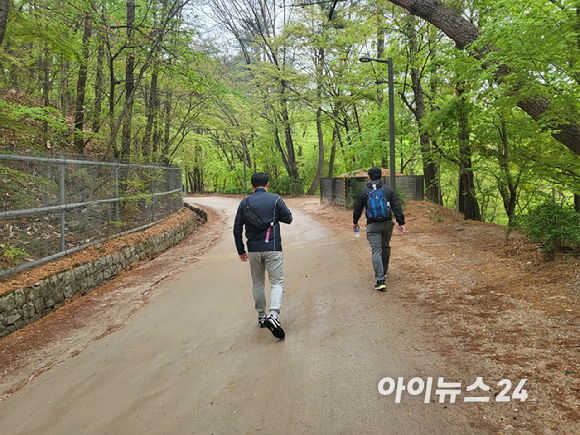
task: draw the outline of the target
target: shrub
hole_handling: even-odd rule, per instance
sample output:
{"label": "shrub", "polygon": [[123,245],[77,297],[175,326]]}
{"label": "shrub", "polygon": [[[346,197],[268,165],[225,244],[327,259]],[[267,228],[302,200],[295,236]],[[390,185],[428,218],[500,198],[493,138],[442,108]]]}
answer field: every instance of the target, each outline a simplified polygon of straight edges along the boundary
{"label": "shrub", "polygon": [[[244,188],[239,186],[234,186],[236,187],[228,187],[224,189],[220,189],[220,193],[227,194],[244,194]],[[248,193],[251,193],[251,190],[248,186]]]}
{"label": "shrub", "polygon": [[285,177],[281,177],[270,181],[270,192],[279,194],[280,195],[291,195],[296,196],[304,194],[304,180],[299,178],[298,179],[287,176]]}
{"label": "shrub", "polygon": [[351,209],[355,207],[354,206],[359,195],[363,188],[366,187],[366,183],[359,182],[355,183],[351,191],[351,196],[348,203],[346,203],[347,199],[346,197],[345,199],[345,205],[347,209]]}
{"label": "shrub", "polygon": [[22,250],[9,244],[0,244],[0,251],[2,251],[2,255],[8,259],[13,265],[18,265],[21,259],[30,255]]}
{"label": "shrub", "polygon": [[546,202],[533,208],[521,219],[520,223],[523,230],[527,236],[532,242],[541,244],[543,252],[554,253],[562,250],[565,245],[576,245],[580,243],[580,216],[572,207],[566,207],[556,203]]}
{"label": "shrub", "polygon": [[403,191],[398,188],[396,188],[395,191],[400,203],[402,208],[404,208],[406,204],[406,195]]}

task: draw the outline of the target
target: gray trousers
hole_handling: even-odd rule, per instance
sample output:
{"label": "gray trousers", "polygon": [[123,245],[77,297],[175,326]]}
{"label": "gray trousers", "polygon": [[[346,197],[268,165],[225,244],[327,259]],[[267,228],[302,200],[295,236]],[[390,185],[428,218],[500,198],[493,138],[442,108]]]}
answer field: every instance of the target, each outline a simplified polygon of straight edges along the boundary
{"label": "gray trousers", "polygon": [[283,286],[284,282],[283,271],[283,253],[280,251],[266,251],[262,252],[248,252],[248,257],[250,265],[252,281],[252,291],[256,309],[259,316],[266,315],[265,276],[265,272],[268,272],[269,281],[271,289],[270,296],[270,314],[279,315],[281,306],[284,289]]}
{"label": "gray trousers", "polygon": [[385,222],[373,222],[367,224],[367,239],[371,247],[372,257],[372,262],[375,274],[376,281],[384,280],[389,267],[390,251],[391,253],[390,241],[392,236],[394,225],[394,221],[389,221]]}

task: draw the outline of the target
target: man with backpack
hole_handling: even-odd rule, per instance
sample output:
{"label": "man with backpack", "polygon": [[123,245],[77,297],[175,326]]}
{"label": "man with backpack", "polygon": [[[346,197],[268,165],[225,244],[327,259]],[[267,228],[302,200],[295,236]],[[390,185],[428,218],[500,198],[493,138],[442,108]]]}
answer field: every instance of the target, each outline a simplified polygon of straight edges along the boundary
{"label": "man with backpack", "polygon": [[367,239],[370,243],[372,254],[372,260],[376,281],[375,290],[386,291],[385,279],[388,269],[391,249],[390,242],[394,226],[392,218],[393,213],[398,224],[398,231],[403,236],[405,220],[402,208],[396,193],[388,186],[381,184],[382,170],[377,167],[371,167],[368,172],[369,183],[361,191],[356,200],[353,211],[353,231],[358,231],[359,227],[358,223],[364,208],[366,208],[367,224]]}
{"label": "man with backpack", "polygon": [[[279,222],[290,224],[292,220],[292,214],[280,196],[266,192],[269,186],[268,176],[264,173],[254,173],[251,178],[251,183],[254,193],[240,202],[234,222],[233,231],[236,247],[240,260],[244,262],[249,261],[252,280],[252,291],[256,309],[258,313],[258,323],[260,327],[269,329],[275,337],[280,339],[284,338],[285,334],[278,319],[284,290],[283,263],[283,257]],[[265,276],[267,270],[271,289],[269,315],[266,315]],[[247,242],[247,253],[242,238],[242,234],[244,225]]]}

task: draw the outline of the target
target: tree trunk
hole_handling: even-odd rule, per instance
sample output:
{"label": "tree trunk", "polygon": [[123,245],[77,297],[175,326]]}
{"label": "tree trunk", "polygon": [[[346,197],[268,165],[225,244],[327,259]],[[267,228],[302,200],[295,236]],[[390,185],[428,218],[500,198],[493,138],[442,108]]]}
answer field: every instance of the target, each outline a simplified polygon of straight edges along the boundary
{"label": "tree trunk", "polygon": [[0,0],[0,45],[2,44],[5,34],[8,22],[8,17],[10,6],[10,0]]}
{"label": "tree trunk", "polygon": [[104,53],[104,49],[103,44],[99,44],[97,54],[97,62],[96,71],[94,93],[95,91],[95,96],[93,113],[92,126],[93,131],[96,132],[100,130],[101,121],[101,117],[103,97],[103,73]]}
{"label": "tree trunk", "polygon": [[83,135],[84,126],[85,100],[89,54],[88,41],[92,32],[91,21],[89,15],[86,13],[84,21],[84,31],[82,40],[83,44],[83,61],[79,68],[77,83],[77,89],[75,115],[75,137],[74,142],[76,150],[79,154],[84,154],[85,143]]}
{"label": "tree trunk", "polygon": [[[437,201],[434,202],[438,204],[443,204],[443,197],[441,187],[441,173],[440,168],[441,156],[439,147],[437,141],[436,137],[430,136],[430,147],[433,152],[431,155],[436,169],[434,176],[436,180],[437,193],[436,191]],[[434,74],[436,75],[437,71],[435,69],[430,77],[429,88],[431,95],[437,95],[438,81],[434,78]],[[430,105],[429,110],[432,112],[439,109],[434,104],[433,100],[430,100]],[[437,158],[435,161],[435,153],[438,153]]]}
{"label": "tree trunk", "polygon": [[[121,158],[129,161],[131,157],[132,118],[134,79],[134,66],[135,60],[133,50],[130,48],[127,55],[125,73],[125,87],[126,109],[125,113],[119,116],[124,116],[121,144]],[[135,20],[135,0],[127,0],[127,45],[131,46],[133,42],[133,28]]]}
{"label": "tree trunk", "polygon": [[289,165],[288,160],[286,156],[286,152],[285,152],[281,142],[278,128],[276,126],[274,134],[274,140],[276,147],[280,153],[282,161],[284,165],[288,172]]}
{"label": "tree trunk", "polygon": [[[307,192],[308,195],[314,195],[319,186],[319,181],[323,174],[325,157],[324,136],[322,126],[322,108],[319,106],[316,113],[316,121],[318,141],[318,163],[316,172],[312,183]],[[321,100],[322,90],[322,79],[325,56],[325,51],[323,47],[319,47],[316,59],[316,70],[317,92],[317,97],[319,104],[322,104]]]}
{"label": "tree trunk", "polygon": [[165,119],[164,120],[163,143],[163,147],[160,162],[164,164],[168,164],[169,160],[170,134],[171,121],[172,105],[172,93],[168,93],[167,99],[164,103],[165,112],[164,115]]}
{"label": "tree trunk", "polygon": [[[242,145],[243,151],[245,154],[246,164],[246,166],[251,172],[252,168],[252,159],[248,146],[246,139],[243,135],[240,140],[240,141]],[[242,155],[242,159],[243,161],[243,157]]]}
{"label": "tree trunk", "polygon": [[286,100],[282,103],[284,107],[281,114],[284,126],[285,141],[286,147],[286,168],[290,177],[297,179],[299,178],[299,173],[297,165],[292,134],[288,112],[286,106]]}
{"label": "tree trunk", "polygon": [[[417,122],[420,142],[420,146],[422,157],[426,199],[436,204],[441,204],[440,189],[438,176],[439,166],[434,158],[434,153],[431,146],[431,137],[423,128],[426,109],[425,102],[424,93],[421,81],[422,79],[420,70],[416,67],[412,67],[410,72],[411,82],[414,98],[414,107],[411,109]],[[409,40],[409,46],[412,53],[416,53],[419,51],[417,41],[417,33],[415,29],[415,19],[411,16],[410,32],[408,36]]]}
{"label": "tree trunk", "polygon": [[[334,167],[336,152],[336,144],[339,139],[339,128],[340,128],[337,122],[335,122],[334,127],[333,133],[332,146],[329,159],[328,175],[329,179],[334,177]],[[335,115],[337,115],[336,112]]]}
{"label": "tree trunk", "polygon": [[116,78],[115,74],[114,63],[115,59],[110,55],[108,60],[109,76],[110,80],[109,85],[108,102],[109,108],[109,112],[108,116],[109,120],[110,133],[109,144],[105,152],[103,157],[107,158],[109,150],[112,148],[114,157],[116,158],[120,157],[117,148],[117,132],[114,127],[115,123],[114,119],[115,109],[115,97],[116,85],[121,83]]}
{"label": "tree trunk", "polygon": [[498,153],[498,161],[500,169],[502,175],[498,181],[498,187],[508,219],[508,228],[512,228],[515,220],[515,212],[517,200],[517,185],[514,181],[509,168],[510,158],[509,140],[507,134],[507,128],[505,120],[502,118],[499,126],[502,147]]}
{"label": "tree trunk", "polygon": [[69,89],[69,75],[70,61],[63,59],[61,66],[61,72],[60,77],[58,83],[58,106],[64,117],[68,116],[71,104],[71,95]]}
{"label": "tree trunk", "polygon": [[[44,47],[40,55],[39,68],[40,72],[40,76],[42,79],[41,87],[44,107],[48,107],[50,103],[49,98],[49,93],[51,84],[50,80],[49,61],[49,52],[48,45],[44,43]],[[48,122],[43,120],[42,130],[44,135],[44,139],[43,139],[45,146],[48,145]]]}
{"label": "tree trunk", "polygon": [[152,160],[158,161],[160,152],[160,147],[162,135],[162,128],[161,124],[162,120],[161,109],[161,101],[159,98],[156,103],[157,105],[157,115],[154,119],[152,141],[151,148]]}
{"label": "tree trunk", "polygon": [[158,117],[159,109],[158,84],[158,69],[155,65],[152,75],[150,84],[149,97],[146,103],[147,118],[144,137],[143,140],[143,156],[149,161],[151,161],[153,133],[155,124]]}
{"label": "tree trunk", "polygon": [[465,219],[480,221],[482,220],[477,199],[475,195],[475,189],[474,176],[472,167],[471,148],[469,134],[469,116],[465,102],[463,98],[463,90],[459,87],[457,91],[459,99],[458,130],[460,173],[459,211],[463,213]]}
{"label": "tree trunk", "polygon": [[[129,107],[133,102],[135,92],[147,69],[163,42],[165,36],[170,30],[169,26],[170,22],[180,15],[184,6],[189,2],[176,2],[171,4],[168,12],[164,14],[163,21],[159,26],[160,31],[156,33],[151,45],[148,49],[147,57],[143,60],[141,69],[137,77],[132,84],[132,93],[126,96],[125,104],[119,117],[117,122],[113,122],[113,118],[112,113],[110,118],[111,124],[111,134],[105,150],[101,158],[107,158],[111,149],[115,149],[115,143],[119,129],[125,115],[127,114]],[[115,78],[113,64],[116,57],[120,52],[115,55],[112,55],[109,48],[109,62],[111,78],[110,109],[114,110],[114,85],[119,83]],[[134,24],[134,0],[129,0],[127,4],[128,13],[133,8],[133,18],[128,17],[128,22],[132,20]],[[132,31],[132,24],[127,31]],[[128,6],[131,2],[133,7]],[[130,71],[135,71],[133,67]],[[131,61],[134,62],[134,57]]]}
{"label": "tree trunk", "polygon": [[193,193],[203,193],[203,181],[202,170],[199,168],[194,168],[192,174],[192,179]]}
{"label": "tree trunk", "polygon": [[322,123],[321,118],[322,110],[319,106],[316,116],[316,120],[318,139],[318,147],[319,151],[318,162],[317,170],[313,181],[306,195],[314,195],[319,185],[319,181],[322,176],[324,167],[324,157],[325,152],[324,141],[324,137],[322,127]]}

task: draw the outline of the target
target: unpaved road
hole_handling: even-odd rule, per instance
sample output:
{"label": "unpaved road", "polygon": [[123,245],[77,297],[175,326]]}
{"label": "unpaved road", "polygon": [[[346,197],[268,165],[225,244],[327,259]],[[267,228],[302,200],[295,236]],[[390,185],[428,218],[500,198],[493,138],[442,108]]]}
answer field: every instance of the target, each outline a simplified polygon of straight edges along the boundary
{"label": "unpaved road", "polygon": [[[77,355],[66,357],[0,403],[1,434],[271,434],[452,434],[479,433],[463,414],[463,405],[439,404],[433,391],[430,404],[423,403],[424,396],[402,395],[401,403],[395,403],[394,396],[381,396],[377,388],[380,378],[444,377],[447,369],[428,348],[418,321],[397,303],[391,305],[389,293],[373,292],[368,243],[347,230],[337,232],[292,205],[316,206],[318,199],[286,200],[294,215],[294,223],[282,227],[285,262],[285,293],[281,317],[287,338],[277,341],[268,330],[258,328],[251,293],[249,266],[238,259],[233,242],[232,223],[238,199],[215,197],[194,197],[187,201],[213,209],[215,222],[207,227],[217,232],[213,246],[157,285],[146,303],[125,321],[126,325],[89,342]],[[394,239],[392,264],[388,284],[400,282],[397,249],[407,235]],[[140,275],[140,271],[116,279],[125,288],[143,284],[133,277]]]}

